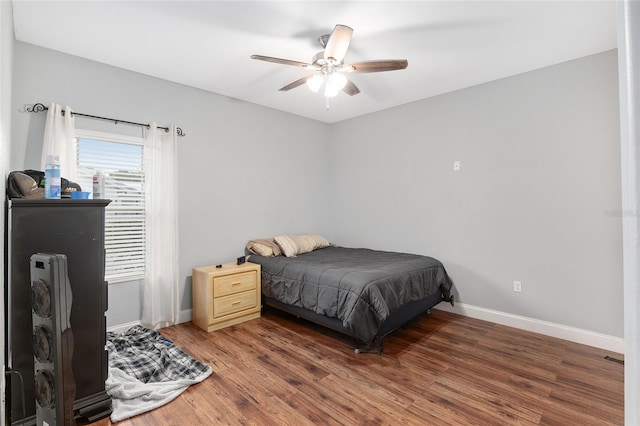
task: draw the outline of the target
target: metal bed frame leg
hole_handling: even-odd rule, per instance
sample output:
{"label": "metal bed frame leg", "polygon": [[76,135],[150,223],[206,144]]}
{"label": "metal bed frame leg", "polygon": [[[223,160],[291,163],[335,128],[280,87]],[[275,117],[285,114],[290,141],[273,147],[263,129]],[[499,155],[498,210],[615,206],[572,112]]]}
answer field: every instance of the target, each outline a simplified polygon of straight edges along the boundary
{"label": "metal bed frame leg", "polygon": [[358,340],[354,337],[353,336],[354,342],[354,351],[356,354],[360,354],[361,352],[359,345],[359,344]]}
{"label": "metal bed frame leg", "polygon": [[360,349],[360,342],[354,337],[354,347],[355,345],[354,352],[357,354],[368,352],[375,347],[377,340],[377,350],[379,355],[381,355],[384,349],[383,342],[384,336],[376,336],[369,347],[368,345],[366,348]]}

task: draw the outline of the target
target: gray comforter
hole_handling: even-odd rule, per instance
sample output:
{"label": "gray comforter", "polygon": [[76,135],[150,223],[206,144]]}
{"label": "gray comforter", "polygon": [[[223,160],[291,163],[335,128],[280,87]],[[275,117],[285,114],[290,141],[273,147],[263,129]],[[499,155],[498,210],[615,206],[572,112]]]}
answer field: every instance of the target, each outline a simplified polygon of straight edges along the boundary
{"label": "gray comforter", "polygon": [[375,336],[378,329],[392,311],[407,303],[425,298],[439,291],[448,299],[452,284],[441,262],[430,257],[411,254],[379,251],[359,248],[329,247],[289,258],[283,256],[273,257],[251,256],[250,261],[262,265],[262,294],[289,305],[305,308],[325,316],[339,318],[355,337],[369,343]]}

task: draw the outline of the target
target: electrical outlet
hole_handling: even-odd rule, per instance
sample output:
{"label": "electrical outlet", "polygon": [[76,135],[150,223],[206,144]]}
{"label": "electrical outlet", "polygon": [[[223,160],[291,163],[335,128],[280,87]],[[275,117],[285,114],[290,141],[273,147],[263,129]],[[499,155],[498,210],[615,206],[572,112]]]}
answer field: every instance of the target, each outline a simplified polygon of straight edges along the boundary
{"label": "electrical outlet", "polygon": [[461,166],[460,163],[460,161],[454,161],[453,166],[453,170],[455,171],[459,171]]}
{"label": "electrical outlet", "polygon": [[522,285],[521,281],[513,281],[513,291],[516,292],[521,292],[522,290]]}

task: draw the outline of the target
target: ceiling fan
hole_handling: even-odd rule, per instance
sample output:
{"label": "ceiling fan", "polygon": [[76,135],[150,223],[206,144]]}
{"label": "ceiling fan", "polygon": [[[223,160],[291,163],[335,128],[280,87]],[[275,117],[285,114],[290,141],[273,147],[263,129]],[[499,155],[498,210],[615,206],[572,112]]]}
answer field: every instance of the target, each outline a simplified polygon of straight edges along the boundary
{"label": "ceiling fan", "polygon": [[322,35],[318,39],[324,50],[314,55],[311,63],[303,62],[260,55],[251,55],[252,59],[281,64],[301,67],[314,72],[279,89],[281,91],[287,91],[305,84],[314,92],[318,92],[321,88],[327,98],[336,96],[340,90],[352,96],[360,92],[356,85],[347,78],[343,73],[370,73],[406,69],[409,63],[406,59],[398,60],[377,60],[346,64],[343,61],[352,37],[353,29],[344,25],[336,25],[331,34]]}

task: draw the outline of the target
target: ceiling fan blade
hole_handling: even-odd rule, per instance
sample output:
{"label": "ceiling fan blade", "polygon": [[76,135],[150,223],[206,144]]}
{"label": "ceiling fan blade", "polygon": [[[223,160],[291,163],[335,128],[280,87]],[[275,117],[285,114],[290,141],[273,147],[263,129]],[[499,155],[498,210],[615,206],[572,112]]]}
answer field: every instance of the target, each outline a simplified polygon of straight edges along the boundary
{"label": "ceiling fan blade", "polygon": [[350,64],[354,68],[352,72],[365,73],[379,72],[406,69],[408,65],[408,60],[375,60],[373,61],[368,61]]}
{"label": "ceiling fan blade", "polygon": [[260,55],[251,55],[251,58],[254,59],[269,62],[280,64],[295,66],[302,67],[308,67],[312,65],[307,63],[291,60],[273,57]]}
{"label": "ceiling fan blade", "polygon": [[361,91],[358,88],[351,80],[347,79],[347,81],[342,91],[347,94],[351,96],[358,94]]}
{"label": "ceiling fan blade", "polygon": [[336,25],[326,44],[324,52],[324,58],[327,60],[332,57],[338,63],[342,62],[349,46],[352,37],[353,29],[344,25]]}
{"label": "ceiling fan blade", "polygon": [[287,91],[293,89],[302,85],[306,83],[307,79],[308,79],[313,76],[313,74],[301,78],[279,89],[279,91]]}

